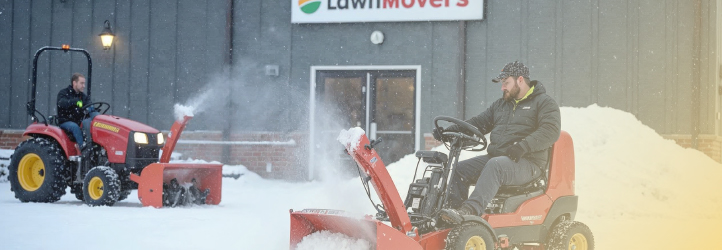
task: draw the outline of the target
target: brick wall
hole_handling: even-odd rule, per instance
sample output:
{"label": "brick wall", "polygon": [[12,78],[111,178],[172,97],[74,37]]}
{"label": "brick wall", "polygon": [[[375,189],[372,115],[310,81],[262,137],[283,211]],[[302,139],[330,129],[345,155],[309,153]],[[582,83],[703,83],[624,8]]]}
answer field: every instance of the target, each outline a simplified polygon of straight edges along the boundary
{"label": "brick wall", "polygon": [[435,147],[441,145],[442,145],[442,143],[434,139],[432,134],[430,133],[424,133],[424,150],[430,150]]}
{"label": "brick wall", "polygon": [[[302,179],[306,177],[306,169],[307,161],[305,157],[307,141],[307,133],[291,133],[255,132],[236,133],[232,134],[230,139],[232,143],[262,143],[258,145],[223,145],[204,143],[209,141],[222,142],[222,135],[220,131],[185,131],[181,137],[182,141],[176,147],[175,152],[182,153],[184,159],[189,158],[220,161],[223,159],[223,147],[229,147],[230,157],[228,165],[244,165],[250,170],[266,178],[283,179]],[[264,145],[263,142],[277,142],[286,143],[293,142],[293,145]]]}
{"label": "brick wall", "polygon": [[[700,135],[698,139],[698,149],[704,153],[711,158],[718,162],[722,162],[722,137],[717,136],[713,135]],[[669,139],[676,141],[676,143],[685,148],[691,148],[692,142],[691,135],[670,134],[666,135],[663,135],[664,138]]]}
{"label": "brick wall", "polygon": [[27,139],[22,136],[24,130],[0,130],[0,149],[15,149],[19,143]]}
{"label": "brick wall", "polygon": [[[262,142],[285,142],[294,141],[295,145],[223,145],[204,143],[202,141],[222,142],[222,135],[220,131],[184,131],[180,139],[185,142],[177,144],[174,151],[183,155],[182,159],[190,158],[211,161],[223,161],[223,147],[229,147],[230,153],[230,161],[223,164],[232,165],[244,165],[250,170],[266,178],[294,180],[306,179],[306,171],[307,159],[305,158],[308,141],[306,133],[293,133],[253,132],[231,134],[231,141],[238,143],[251,142],[255,143]],[[24,139],[22,135],[23,130],[0,130],[0,149],[14,149]]]}

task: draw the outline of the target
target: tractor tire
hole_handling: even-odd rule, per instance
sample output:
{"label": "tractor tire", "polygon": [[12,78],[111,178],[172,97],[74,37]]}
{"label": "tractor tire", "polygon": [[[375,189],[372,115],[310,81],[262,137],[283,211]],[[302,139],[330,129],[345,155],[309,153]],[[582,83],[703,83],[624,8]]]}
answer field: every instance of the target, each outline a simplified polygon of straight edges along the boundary
{"label": "tractor tire", "polygon": [[22,202],[44,202],[49,203],[57,201],[65,194],[67,185],[66,180],[69,174],[64,153],[58,144],[54,141],[44,138],[31,138],[19,144],[11,157],[8,178],[11,184],[11,191],[15,192],[15,197]]}
{"label": "tractor tire", "polygon": [[71,191],[79,201],[84,201],[83,185],[81,184],[72,184],[71,187]]}
{"label": "tractor tire", "polygon": [[127,199],[127,198],[130,194],[132,190],[122,190],[120,193],[117,201],[121,201]]}
{"label": "tractor tire", "polygon": [[113,206],[120,196],[121,187],[120,186],[120,181],[116,172],[112,168],[105,166],[99,166],[91,169],[85,176],[83,184],[83,199],[85,203],[90,206]]}
{"label": "tractor tire", "polygon": [[552,228],[547,245],[546,249],[555,250],[565,250],[569,249],[584,250],[594,250],[594,238],[590,229],[583,223],[575,221],[566,220],[559,223]]}
{"label": "tractor tire", "polygon": [[477,223],[466,223],[452,229],[447,236],[445,250],[464,250],[468,249],[483,250],[494,250],[495,245],[492,233],[485,227]]}

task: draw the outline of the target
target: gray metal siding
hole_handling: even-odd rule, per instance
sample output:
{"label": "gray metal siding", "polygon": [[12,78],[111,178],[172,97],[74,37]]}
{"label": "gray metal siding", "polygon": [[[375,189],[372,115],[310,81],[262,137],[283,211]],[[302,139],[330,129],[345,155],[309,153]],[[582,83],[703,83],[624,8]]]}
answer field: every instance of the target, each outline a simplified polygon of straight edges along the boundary
{"label": "gray metal siding", "polygon": [[[167,129],[173,121],[173,103],[183,103],[215,81],[223,95],[232,95],[230,106],[223,101],[224,96],[213,96],[212,107],[191,123],[189,129],[221,129],[228,125],[240,130],[302,130],[306,128],[310,67],[316,65],[421,65],[421,104],[422,132],[430,132],[433,116],[456,115],[457,85],[460,79],[459,50],[459,22],[340,23],[320,24],[290,24],[290,11],[295,5],[287,0],[255,1],[234,0],[233,69],[228,70],[225,60],[228,46],[226,38],[227,1],[39,1],[1,0],[0,26],[12,28],[0,28],[0,46],[12,49],[0,51],[0,89],[0,128],[24,128],[28,121],[24,106],[28,99],[31,57],[41,46],[66,44],[89,49],[94,61],[92,100],[111,102],[113,114],[128,117],[161,129]],[[700,76],[692,75],[694,22],[694,5],[689,2],[671,0],[509,1],[487,0],[486,20],[466,22],[466,80],[465,113],[468,118],[481,112],[501,95],[500,87],[490,81],[508,61],[521,60],[530,67],[532,78],[542,81],[560,105],[582,107],[594,103],[628,111],[660,133],[691,133],[692,99],[700,99],[701,133],[714,133],[717,108],[716,23],[715,1],[702,0]],[[55,113],[55,99],[58,90],[68,85],[71,72],[86,72],[84,56],[47,53],[39,62],[37,108],[46,115]],[[102,50],[98,36],[106,18],[117,35],[112,50]],[[368,38],[374,29],[384,32],[386,39],[382,45],[373,45]],[[264,75],[264,65],[278,65],[281,73],[276,77]],[[697,77],[701,80],[701,97],[692,97],[692,82]]]}

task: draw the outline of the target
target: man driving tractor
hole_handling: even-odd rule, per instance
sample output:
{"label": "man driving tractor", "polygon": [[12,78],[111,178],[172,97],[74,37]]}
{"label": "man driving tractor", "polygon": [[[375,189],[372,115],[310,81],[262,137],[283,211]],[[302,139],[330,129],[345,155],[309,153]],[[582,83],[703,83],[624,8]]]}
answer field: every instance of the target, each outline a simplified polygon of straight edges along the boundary
{"label": "man driving tractor", "polygon": [[[491,81],[502,83],[503,97],[492,103],[490,107],[480,114],[466,121],[479,129],[482,134],[491,133],[487,154],[461,161],[456,166],[450,181],[450,191],[448,199],[449,209],[442,209],[441,214],[442,219],[449,223],[458,224],[463,221],[462,215],[482,215],[486,207],[502,185],[522,185],[528,183],[543,174],[542,170],[548,162],[550,147],[559,139],[561,127],[560,111],[556,102],[547,94],[543,85],[536,80],[530,81],[529,70],[522,62],[515,61],[507,64],[499,75]],[[436,140],[443,141],[445,132],[456,132],[467,133],[459,125],[452,125],[444,129],[434,129],[433,135]],[[469,195],[469,186],[476,184],[475,190]]]}
{"label": "man driving tractor", "polygon": [[[84,93],[86,80],[85,76],[79,73],[74,73],[71,78],[71,85],[66,88],[59,91],[57,98],[58,123],[62,129],[69,132],[75,140],[80,150],[83,150],[86,146],[86,140],[88,142],[92,141],[90,137],[90,123],[92,120],[98,113],[94,111],[92,107],[87,107],[88,117],[84,120],[85,112],[82,108],[91,103],[89,96]],[[80,125],[82,121],[83,132],[81,130]],[[84,140],[83,131],[86,135]]]}

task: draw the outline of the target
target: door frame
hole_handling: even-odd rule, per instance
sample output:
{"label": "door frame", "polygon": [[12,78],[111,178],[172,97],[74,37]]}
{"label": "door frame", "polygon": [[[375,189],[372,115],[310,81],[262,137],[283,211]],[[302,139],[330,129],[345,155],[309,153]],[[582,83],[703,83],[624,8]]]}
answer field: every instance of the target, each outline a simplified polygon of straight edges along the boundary
{"label": "door frame", "polygon": [[[315,123],[316,89],[316,71],[330,71],[335,70],[344,71],[363,70],[361,71],[392,70],[415,70],[416,74],[415,87],[415,126],[414,151],[420,150],[420,137],[421,93],[421,65],[350,65],[348,66],[310,66],[310,74],[309,90],[310,94],[309,105],[309,145],[308,168],[308,178],[309,180],[313,179],[314,173],[314,169],[315,151],[314,142],[315,131],[314,127]],[[369,89],[367,92],[367,98],[370,92]]]}

